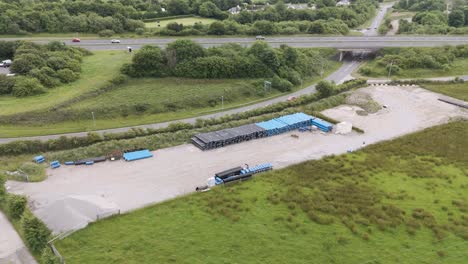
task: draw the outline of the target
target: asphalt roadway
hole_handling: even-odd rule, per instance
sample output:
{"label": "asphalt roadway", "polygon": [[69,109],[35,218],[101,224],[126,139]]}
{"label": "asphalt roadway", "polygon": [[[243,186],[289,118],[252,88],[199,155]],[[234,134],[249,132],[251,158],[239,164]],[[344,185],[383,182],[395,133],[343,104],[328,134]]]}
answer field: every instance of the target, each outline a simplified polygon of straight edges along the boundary
{"label": "asphalt roadway", "polygon": [[[293,36],[289,37],[266,37],[265,41],[273,47],[278,47],[281,45],[286,44],[292,47],[303,48],[310,48],[325,47],[341,49],[377,49],[385,47],[429,47],[449,45],[461,45],[468,44],[468,36],[343,36],[321,37],[304,37]],[[122,43],[116,44],[110,43],[110,40],[96,39],[84,39],[77,43],[70,40],[65,40],[66,45],[82,47],[91,50],[125,50],[129,47],[135,50],[145,45],[152,45],[164,47],[178,38],[141,38],[139,39],[120,39]],[[190,39],[198,43],[204,47],[209,47],[218,46],[229,43],[236,43],[244,46],[248,46],[255,42],[255,37],[239,37],[235,38],[183,38]],[[48,43],[50,39],[45,40],[34,40],[34,42],[41,43]]]}
{"label": "asphalt roadway", "polygon": [[[102,130],[94,131],[101,134],[105,132],[112,133],[124,132],[134,127],[137,128],[150,128],[154,129],[166,127],[171,123],[182,122],[193,124],[196,122],[196,119],[203,118],[203,119],[216,118],[231,114],[243,112],[267,106],[279,102],[287,101],[289,97],[295,97],[307,94],[311,94],[316,92],[315,85],[312,85],[293,93],[292,93],[269,100],[246,106],[229,110],[201,116],[174,121],[143,125]],[[324,79],[327,80],[334,81],[337,83],[343,82],[353,71],[359,67],[360,63],[356,61],[345,61],[339,69]],[[52,135],[36,136],[32,137],[10,138],[0,138],[0,144],[6,143],[17,140],[41,140],[56,139],[61,136],[78,137],[86,136],[88,132],[79,132],[75,133]]]}

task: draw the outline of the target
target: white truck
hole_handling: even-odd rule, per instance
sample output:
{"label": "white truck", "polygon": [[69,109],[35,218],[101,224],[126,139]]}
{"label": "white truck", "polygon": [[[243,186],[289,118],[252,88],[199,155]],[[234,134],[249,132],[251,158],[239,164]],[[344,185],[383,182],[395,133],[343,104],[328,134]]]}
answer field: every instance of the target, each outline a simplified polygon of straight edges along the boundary
{"label": "white truck", "polygon": [[9,67],[10,67],[12,63],[12,61],[10,60],[5,60],[0,63],[0,67],[6,67],[4,68]]}

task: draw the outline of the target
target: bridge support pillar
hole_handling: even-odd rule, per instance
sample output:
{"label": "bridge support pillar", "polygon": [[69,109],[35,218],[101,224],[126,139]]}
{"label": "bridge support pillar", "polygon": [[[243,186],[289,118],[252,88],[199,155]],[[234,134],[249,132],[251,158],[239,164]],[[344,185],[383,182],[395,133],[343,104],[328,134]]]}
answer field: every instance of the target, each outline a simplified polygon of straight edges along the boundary
{"label": "bridge support pillar", "polygon": [[339,56],[339,61],[341,62],[343,59],[344,55],[344,51],[340,51]]}

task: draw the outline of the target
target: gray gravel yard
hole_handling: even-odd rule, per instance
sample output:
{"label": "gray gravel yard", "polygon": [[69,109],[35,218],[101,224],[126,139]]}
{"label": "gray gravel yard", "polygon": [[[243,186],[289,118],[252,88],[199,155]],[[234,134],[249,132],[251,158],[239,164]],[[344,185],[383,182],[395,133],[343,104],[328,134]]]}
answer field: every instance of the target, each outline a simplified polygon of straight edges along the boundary
{"label": "gray gravel yard", "polygon": [[[338,120],[350,122],[354,125],[365,130],[364,135],[353,132],[347,135],[329,134],[318,132],[293,132],[263,139],[255,140],[218,149],[203,152],[191,145],[187,144],[154,151],[154,158],[131,162],[120,161],[99,163],[92,166],[63,166],[57,170],[48,170],[49,178],[39,183],[7,182],[11,192],[27,195],[33,204],[33,212],[46,222],[49,227],[56,233],[74,228],[84,227],[89,222],[95,220],[95,215],[118,210],[124,212],[193,192],[196,186],[203,184],[216,172],[247,163],[251,165],[267,162],[272,163],[276,169],[307,160],[320,158],[325,155],[345,153],[363,147],[363,143],[370,144],[393,138],[439,124],[448,122],[450,118],[462,116],[468,117],[468,112],[449,104],[438,101],[439,95],[417,87],[376,86],[360,89],[360,92],[368,93],[376,103],[388,106],[373,114],[362,116],[356,114],[358,107],[345,105],[324,111],[325,115]],[[290,137],[295,133],[299,138]]]}

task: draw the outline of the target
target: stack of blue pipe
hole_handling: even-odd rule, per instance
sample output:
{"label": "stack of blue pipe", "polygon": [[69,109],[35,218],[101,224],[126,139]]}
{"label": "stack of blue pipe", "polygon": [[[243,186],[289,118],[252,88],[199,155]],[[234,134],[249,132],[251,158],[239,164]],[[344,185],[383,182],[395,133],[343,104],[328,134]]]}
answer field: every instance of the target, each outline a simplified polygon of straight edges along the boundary
{"label": "stack of blue pipe", "polygon": [[261,164],[253,167],[251,168],[246,168],[240,171],[242,172],[239,173],[244,174],[251,172],[254,173],[258,173],[270,170],[274,167],[273,166],[271,163],[264,163],[266,164]]}
{"label": "stack of blue pipe", "polygon": [[314,118],[312,121],[312,125],[316,126],[317,127],[321,130],[325,132],[330,132],[332,130],[333,126],[332,124],[323,120],[319,118]]}
{"label": "stack of blue pipe", "polygon": [[283,133],[303,127],[312,125],[312,121],[316,118],[315,117],[302,113],[297,113],[288,115],[277,118],[267,121],[256,123],[256,125],[266,130],[268,136],[271,136]]}
{"label": "stack of blue pipe", "polygon": [[41,155],[34,157],[34,161],[39,164],[45,162],[45,158]]}
{"label": "stack of blue pipe", "polygon": [[54,169],[59,168],[61,165],[59,161],[55,160],[56,161],[52,161],[50,164],[50,166]]}

